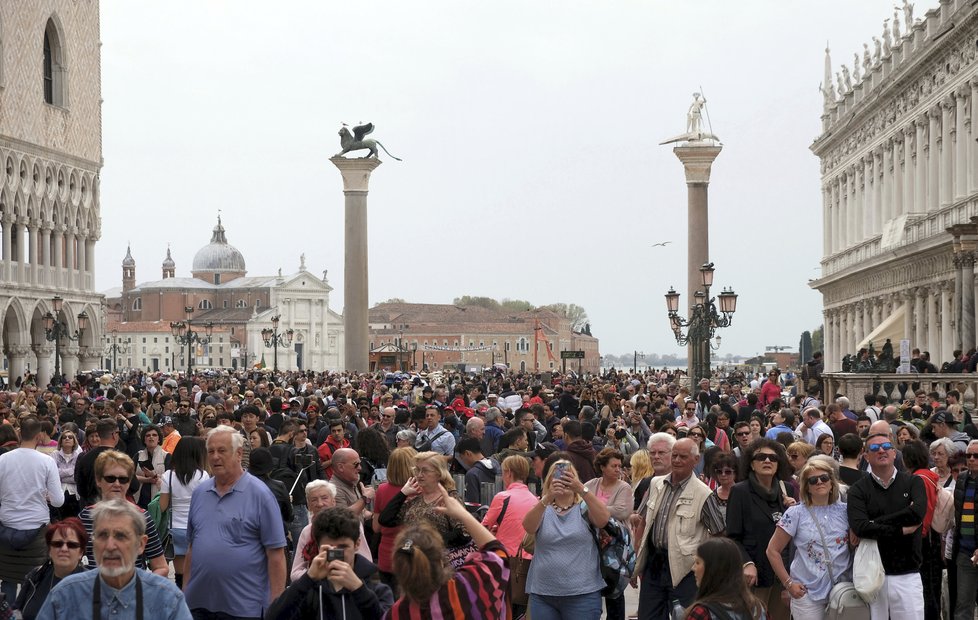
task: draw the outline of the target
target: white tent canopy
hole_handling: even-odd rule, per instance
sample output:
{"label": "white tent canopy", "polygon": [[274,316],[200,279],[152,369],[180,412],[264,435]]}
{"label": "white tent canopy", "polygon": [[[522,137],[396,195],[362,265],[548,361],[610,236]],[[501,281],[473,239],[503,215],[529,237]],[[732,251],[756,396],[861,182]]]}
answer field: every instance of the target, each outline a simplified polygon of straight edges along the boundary
{"label": "white tent canopy", "polygon": [[869,334],[856,346],[857,351],[864,347],[868,347],[870,342],[872,342],[876,351],[880,351],[886,340],[889,339],[898,352],[899,340],[911,337],[904,333],[904,321],[906,309],[906,305],[902,305],[885,319]]}

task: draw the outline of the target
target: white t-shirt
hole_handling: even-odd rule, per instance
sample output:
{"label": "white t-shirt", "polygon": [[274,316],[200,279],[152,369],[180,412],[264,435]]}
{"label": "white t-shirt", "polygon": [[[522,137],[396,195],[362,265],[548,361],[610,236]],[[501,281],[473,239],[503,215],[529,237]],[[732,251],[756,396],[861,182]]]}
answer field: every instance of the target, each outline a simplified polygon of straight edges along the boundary
{"label": "white t-shirt", "polygon": [[176,475],[174,471],[170,469],[162,477],[160,492],[170,494],[170,500],[172,519],[171,528],[183,529],[187,528],[191,499],[194,489],[210,477],[208,473],[202,470],[198,470],[191,479],[188,485],[184,485]]}
{"label": "white t-shirt", "polygon": [[56,508],[64,504],[64,493],[55,461],[48,455],[31,448],[17,448],[0,456],[0,523],[7,527],[19,530],[32,530],[50,522],[49,503]]}

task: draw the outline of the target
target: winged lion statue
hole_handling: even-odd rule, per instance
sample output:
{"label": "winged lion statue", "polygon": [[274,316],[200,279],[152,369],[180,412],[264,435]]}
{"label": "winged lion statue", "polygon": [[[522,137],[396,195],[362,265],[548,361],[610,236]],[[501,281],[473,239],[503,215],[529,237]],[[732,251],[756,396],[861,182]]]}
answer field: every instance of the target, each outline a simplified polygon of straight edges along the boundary
{"label": "winged lion statue", "polygon": [[366,136],[374,131],[374,123],[368,123],[354,126],[352,133],[345,122],[338,133],[340,137],[340,142],[342,149],[336,156],[342,156],[349,152],[363,150],[365,149],[369,151],[365,157],[369,157],[378,158],[378,145],[389,156],[398,161],[402,160],[390,154],[380,141],[372,139],[365,139]]}

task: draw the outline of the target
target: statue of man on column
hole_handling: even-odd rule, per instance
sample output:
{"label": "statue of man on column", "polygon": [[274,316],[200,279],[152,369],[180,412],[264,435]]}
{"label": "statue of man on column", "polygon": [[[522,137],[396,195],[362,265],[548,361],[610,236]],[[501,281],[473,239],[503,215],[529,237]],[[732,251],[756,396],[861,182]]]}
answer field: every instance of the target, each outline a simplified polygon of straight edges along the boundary
{"label": "statue of man on column", "polygon": [[693,92],[694,99],[689,108],[687,116],[687,127],[686,129],[688,134],[697,134],[701,133],[702,109],[706,102],[699,92]]}

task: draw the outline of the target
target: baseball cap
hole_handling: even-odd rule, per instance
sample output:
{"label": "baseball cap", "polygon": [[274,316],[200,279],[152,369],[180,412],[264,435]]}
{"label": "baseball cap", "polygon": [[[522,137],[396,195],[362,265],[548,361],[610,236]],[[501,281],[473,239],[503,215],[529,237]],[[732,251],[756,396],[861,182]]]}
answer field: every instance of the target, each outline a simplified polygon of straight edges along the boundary
{"label": "baseball cap", "polygon": [[946,410],[939,410],[931,419],[931,424],[939,424],[956,425],[957,423],[950,412]]}

